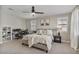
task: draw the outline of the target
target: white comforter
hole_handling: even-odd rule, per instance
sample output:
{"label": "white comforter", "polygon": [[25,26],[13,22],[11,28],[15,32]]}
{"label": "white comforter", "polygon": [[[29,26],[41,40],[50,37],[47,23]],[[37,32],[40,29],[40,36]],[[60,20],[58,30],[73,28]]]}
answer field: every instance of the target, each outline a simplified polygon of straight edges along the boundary
{"label": "white comforter", "polygon": [[33,34],[29,34],[31,35],[27,35],[23,37],[23,40],[28,40],[29,47],[30,47],[34,44],[41,43],[47,44],[48,51],[49,50],[51,50],[52,44],[51,45],[52,41],[53,38],[51,36],[47,35],[41,35]]}

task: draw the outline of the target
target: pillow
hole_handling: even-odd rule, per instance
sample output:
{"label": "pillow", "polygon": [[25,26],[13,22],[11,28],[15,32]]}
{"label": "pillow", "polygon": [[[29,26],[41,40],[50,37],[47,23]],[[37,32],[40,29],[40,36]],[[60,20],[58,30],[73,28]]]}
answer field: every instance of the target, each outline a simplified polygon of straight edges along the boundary
{"label": "pillow", "polygon": [[47,30],[47,35],[49,35],[53,36],[52,30]]}
{"label": "pillow", "polygon": [[42,30],[38,30],[37,33],[39,35],[43,34],[42,33]]}
{"label": "pillow", "polygon": [[46,35],[47,35],[47,30],[43,30],[43,34]]}
{"label": "pillow", "polygon": [[41,36],[43,33],[43,31],[41,29],[40,32]]}

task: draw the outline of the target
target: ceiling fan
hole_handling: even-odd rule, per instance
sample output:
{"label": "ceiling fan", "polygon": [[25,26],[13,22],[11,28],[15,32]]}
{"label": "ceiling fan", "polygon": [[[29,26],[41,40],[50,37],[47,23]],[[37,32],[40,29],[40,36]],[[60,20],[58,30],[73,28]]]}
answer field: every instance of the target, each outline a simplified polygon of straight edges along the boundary
{"label": "ceiling fan", "polygon": [[32,13],[40,14],[44,14],[44,12],[37,12],[36,13],[35,8],[36,7],[32,6]]}
{"label": "ceiling fan", "polygon": [[[35,14],[44,14],[44,12],[37,12],[35,11],[35,7],[34,6],[32,6],[32,9],[31,12],[33,14],[33,17]],[[28,12],[23,11],[24,13],[28,13]],[[30,12],[29,12],[30,13]]]}

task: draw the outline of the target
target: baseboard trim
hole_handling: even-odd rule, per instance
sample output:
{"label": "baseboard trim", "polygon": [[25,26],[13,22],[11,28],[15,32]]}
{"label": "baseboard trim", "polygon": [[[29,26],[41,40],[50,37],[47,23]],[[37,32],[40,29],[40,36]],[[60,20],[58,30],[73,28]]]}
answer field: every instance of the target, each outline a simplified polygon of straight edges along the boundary
{"label": "baseboard trim", "polygon": [[79,51],[79,48],[74,47],[70,47],[76,51]]}
{"label": "baseboard trim", "polygon": [[79,51],[79,47],[78,49],[75,49],[75,51]]}
{"label": "baseboard trim", "polygon": [[76,50],[79,51],[79,48]]}
{"label": "baseboard trim", "polygon": [[61,40],[63,41],[60,42],[69,43],[71,42],[69,41]]}

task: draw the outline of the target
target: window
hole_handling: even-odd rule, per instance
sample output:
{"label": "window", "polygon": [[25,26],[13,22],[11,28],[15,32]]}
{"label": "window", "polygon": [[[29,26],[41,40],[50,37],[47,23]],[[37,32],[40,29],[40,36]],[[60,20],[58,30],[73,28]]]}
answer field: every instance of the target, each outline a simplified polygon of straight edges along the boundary
{"label": "window", "polygon": [[31,20],[31,29],[32,31],[36,31],[36,20]]}
{"label": "window", "polygon": [[58,31],[67,31],[68,27],[68,17],[60,17],[62,18],[57,18],[57,25]]}

